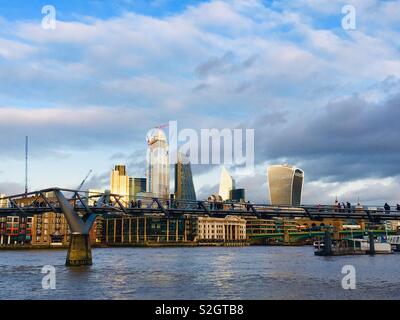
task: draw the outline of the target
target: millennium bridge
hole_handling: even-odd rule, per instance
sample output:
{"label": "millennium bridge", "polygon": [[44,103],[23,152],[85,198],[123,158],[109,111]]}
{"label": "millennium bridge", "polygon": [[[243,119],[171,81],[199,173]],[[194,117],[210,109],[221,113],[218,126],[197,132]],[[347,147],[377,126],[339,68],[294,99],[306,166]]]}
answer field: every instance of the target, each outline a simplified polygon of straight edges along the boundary
{"label": "millennium bridge", "polygon": [[153,198],[142,198],[133,203],[126,203],[123,196],[108,192],[95,194],[84,191],[56,188],[50,188],[32,192],[8,196],[0,199],[0,203],[8,202],[6,207],[0,207],[0,216],[13,216],[28,217],[51,212],[64,214],[70,229],[70,242],[66,262],[67,266],[92,265],[92,256],[89,238],[89,233],[97,216],[117,215],[126,216],[135,216],[158,215],[168,218],[178,217],[188,214],[197,216],[223,217],[234,215],[242,217],[256,217],[261,219],[280,218],[309,218],[310,220],[337,219],[367,220],[374,223],[379,223],[386,220],[400,220],[400,212],[396,210],[384,210],[377,207],[366,207],[340,208],[330,205],[276,206],[246,202],[235,202],[193,201]]}

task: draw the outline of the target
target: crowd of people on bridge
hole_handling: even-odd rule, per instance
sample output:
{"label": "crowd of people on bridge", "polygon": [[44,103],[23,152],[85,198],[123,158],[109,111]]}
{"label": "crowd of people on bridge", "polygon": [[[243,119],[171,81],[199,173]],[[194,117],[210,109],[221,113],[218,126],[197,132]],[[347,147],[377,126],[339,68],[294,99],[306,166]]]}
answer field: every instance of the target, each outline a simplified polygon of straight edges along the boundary
{"label": "crowd of people on bridge", "polygon": [[[340,202],[336,199],[334,207],[338,209],[334,211],[336,212],[340,212],[355,213],[358,211],[365,211],[365,208],[359,202],[354,206],[349,202],[343,203],[345,202]],[[389,214],[394,211],[390,205],[386,202],[385,203],[382,211],[382,208],[377,208],[377,212],[383,211],[387,214]],[[396,204],[396,211],[400,213],[400,204]]]}

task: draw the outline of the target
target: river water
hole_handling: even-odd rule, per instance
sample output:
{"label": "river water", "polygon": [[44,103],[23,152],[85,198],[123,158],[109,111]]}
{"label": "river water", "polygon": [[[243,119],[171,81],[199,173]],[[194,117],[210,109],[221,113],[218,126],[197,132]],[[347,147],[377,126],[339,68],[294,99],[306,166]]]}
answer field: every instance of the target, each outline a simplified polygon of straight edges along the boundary
{"label": "river water", "polygon": [[[312,247],[242,247],[156,248],[105,248],[93,249],[93,266],[89,267],[68,268],[64,266],[66,250],[0,251],[0,299],[75,299],[79,300],[96,299],[400,299],[400,254],[369,256],[315,257]],[[53,265],[56,271],[56,290],[43,290],[41,268],[45,265]],[[356,272],[356,290],[344,290],[341,283],[344,276],[341,272],[344,265],[354,265]]]}

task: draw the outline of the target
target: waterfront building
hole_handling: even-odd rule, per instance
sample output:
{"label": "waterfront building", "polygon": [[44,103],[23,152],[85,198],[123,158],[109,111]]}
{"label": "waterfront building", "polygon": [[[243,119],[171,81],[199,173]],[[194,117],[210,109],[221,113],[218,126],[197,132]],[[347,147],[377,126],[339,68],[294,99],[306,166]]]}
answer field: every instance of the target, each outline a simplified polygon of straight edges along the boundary
{"label": "waterfront building", "polygon": [[246,242],[246,220],[242,218],[235,216],[227,216],[224,218],[217,218],[206,216],[201,216],[197,217],[196,238],[197,241],[216,242]]}
{"label": "waterfront building", "polygon": [[229,195],[230,193],[229,199],[233,201],[242,202],[246,201],[245,200],[245,189],[233,189],[232,191],[231,189]]}
{"label": "waterfront building", "polygon": [[111,217],[103,220],[103,233],[102,240],[105,245],[122,244],[130,245],[141,244],[163,243],[206,242],[215,242],[219,243],[230,242],[246,242],[246,220],[235,216],[228,216],[224,218],[214,218],[206,216],[197,217],[187,216],[176,218],[169,218],[157,216],[127,217]]}
{"label": "waterfront building", "polygon": [[301,201],[303,185],[304,181],[304,172],[300,169],[292,166],[286,165],[273,165],[268,167],[267,171],[268,179],[270,202],[273,205],[280,205],[297,206],[301,205]]}
{"label": "waterfront building", "polygon": [[[64,214],[52,212],[47,212],[40,215],[38,214],[31,217],[12,216],[4,217],[0,217],[0,245],[21,245],[44,246],[65,246],[69,244],[70,232],[68,224]],[[15,201],[18,206],[24,207],[33,205],[38,208],[47,206],[42,198],[38,198],[33,196],[16,199]],[[98,243],[101,238],[102,232],[102,228],[101,217],[97,217],[89,234],[92,244]],[[44,194],[50,202],[57,202],[57,200],[52,192],[48,192]]]}
{"label": "waterfront building", "polygon": [[[70,231],[69,226],[64,214],[49,212],[41,215],[35,215],[32,224],[32,240],[31,244],[34,246],[68,246],[70,239]],[[89,233],[90,241],[92,245],[100,243],[102,236],[102,217],[98,216],[95,221]]]}
{"label": "waterfront building", "polygon": [[184,154],[180,153],[178,155],[178,160],[175,166],[175,200],[181,200],[196,201],[196,196],[191,168],[189,160]]}
{"label": "waterfront building", "polygon": [[103,237],[104,219],[102,216],[97,216],[95,221],[89,233],[89,236],[91,245],[101,244],[102,242]]}
{"label": "waterfront building", "polygon": [[69,241],[69,233],[70,235],[68,224],[64,215],[59,213],[49,212],[41,215],[36,215],[34,216],[32,245],[43,246],[54,246],[67,245]]}
{"label": "waterfront building", "polygon": [[0,217],[0,245],[30,244],[32,240],[32,229],[33,217],[28,217],[9,216],[5,217]]}
{"label": "waterfront building", "polygon": [[[48,212],[41,215],[35,215],[33,227],[33,234],[32,245],[49,245],[58,246],[65,245],[69,243],[69,238],[70,232],[68,224],[64,214],[52,212]],[[45,195],[50,202],[57,202],[57,199],[52,191],[45,194]],[[39,206],[46,206],[42,199],[42,202],[37,204]]]}
{"label": "waterfront building", "polygon": [[298,232],[298,224],[296,220],[297,219],[283,218],[274,218],[276,227],[276,232],[279,233],[291,233]]}
{"label": "waterfront building", "polygon": [[148,150],[147,151],[146,186],[146,191],[154,194],[154,196],[165,200],[169,199],[170,187],[170,182],[168,144],[166,135],[159,127],[150,131],[147,137]]}
{"label": "waterfront building", "polygon": [[254,217],[246,218],[247,234],[249,236],[269,234],[289,232],[298,232],[298,223],[296,219],[283,218],[263,219],[259,219]]}
{"label": "waterfront building", "polygon": [[263,235],[276,233],[276,221],[273,219],[259,219],[255,217],[248,217],[250,218],[246,218],[246,232],[248,237]]}
{"label": "waterfront building", "polygon": [[137,194],[141,193],[146,192],[146,178],[129,178],[129,189],[130,201],[134,200],[135,202],[137,199]]}
{"label": "waterfront building", "polygon": [[110,190],[112,194],[116,194],[121,195],[120,201],[125,205],[129,203],[129,178],[126,173],[126,167],[123,165],[116,165],[114,170],[113,171],[112,169],[110,182],[111,182]]}
{"label": "waterfront building", "polygon": [[231,176],[225,167],[223,165],[220,178],[219,195],[222,197],[223,201],[229,200],[230,198],[230,191],[234,189],[235,189],[235,181]]}
{"label": "waterfront building", "polygon": [[142,216],[140,217],[113,217],[103,220],[103,235],[102,239],[104,244],[108,245],[119,244],[128,244],[158,243],[181,242],[193,241],[192,233],[193,227],[192,228],[193,219],[189,217],[169,218],[157,216]]}

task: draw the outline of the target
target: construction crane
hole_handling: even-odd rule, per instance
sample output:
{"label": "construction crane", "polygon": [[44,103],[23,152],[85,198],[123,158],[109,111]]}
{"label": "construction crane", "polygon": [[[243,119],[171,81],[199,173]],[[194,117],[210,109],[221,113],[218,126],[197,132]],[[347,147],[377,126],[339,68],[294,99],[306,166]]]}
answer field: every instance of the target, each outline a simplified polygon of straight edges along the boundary
{"label": "construction crane", "polygon": [[[148,133],[147,137],[147,141],[148,145],[150,145],[157,141],[157,140],[151,135],[155,133],[153,131],[149,131],[151,132],[150,136]],[[169,127],[169,124],[163,124],[152,128],[152,130],[154,129],[158,129],[160,130],[164,128]]]}
{"label": "construction crane", "polygon": [[153,128],[159,129],[162,129],[167,127],[170,125],[168,124],[164,124],[160,125]]}
{"label": "construction crane", "polygon": [[92,173],[92,169],[91,169],[81,183],[77,190],[80,191],[82,187],[87,180],[91,174]]}

